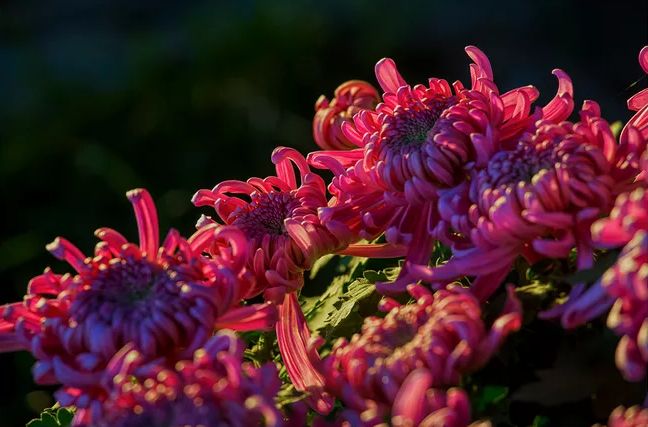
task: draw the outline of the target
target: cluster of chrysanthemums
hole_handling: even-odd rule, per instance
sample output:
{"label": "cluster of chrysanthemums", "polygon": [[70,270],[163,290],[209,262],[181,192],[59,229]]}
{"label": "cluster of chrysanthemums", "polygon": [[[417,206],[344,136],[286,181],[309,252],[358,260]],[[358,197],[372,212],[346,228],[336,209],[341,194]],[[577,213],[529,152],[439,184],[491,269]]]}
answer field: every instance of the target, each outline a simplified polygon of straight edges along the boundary
{"label": "cluster of chrysanthemums", "polygon": [[[24,301],[0,306],[0,351],[28,350],[35,357],[34,378],[38,384],[61,384],[55,396],[62,405],[76,407],[74,426],[299,426],[309,424],[321,426],[447,426],[488,425],[472,419],[467,392],[461,389],[462,378],[484,366],[509,335],[522,328],[522,311],[513,283],[506,286],[507,301],[497,317],[486,322],[481,309],[500,290],[516,262],[534,263],[544,259],[572,259],[574,271],[590,269],[601,250],[619,250],[618,260],[596,283],[575,283],[565,301],[539,314],[545,319],[560,319],[565,328],[573,328],[607,313],[607,325],[620,336],[615,363],[629,382],[645,378],[648,354],[648,89],[633,96],[627,106],[636,112],[617,137],[593,100],[584,102],[577,121],[568,121],[574,110],[573,86],[566,72],[555,70],[559,91],[546,106],[534,105],[540,93],[530,85],[500,93],[487,57],[475,47],[469,47],[471,85],[431,77],[427,84],[408,85],[390,58],[379,61],[374,70],[383,94],[364,81],[349,81],[336,88],[334,99],[319,98],[313,125],[314,140],[321,149],[305,156],[290,148],[279,147],[272,153],[276,176],[224,182],[196,193],[192,203],[214,209],[215,217],[202,216],[195,233],[187,239],[172,229],[160,243],[156,208],[147,190],[129,191],[139,231],[139,244],[132,244],[117,231],[104,227],[94,232],[100,241],[90,257],[61,237],[46,247],[55,257],[68,263],[74,271],[60,274],[48,269],[29,283]],[[323,339],[311,334],[298,297],[307,271],[326,254],[405,260],[396,281],[375,284],[383,297],[375,313],[350,340],[340,339],[320,358]],[[286,374],[305,399],[291,406],[278,407],[275,400],[282,385],[276,364],[255,365],[244,359],[244,343],[235,332],[274,330]],[[620,407],[610,415],[609,426],[648,426],[648,409]],[[451,257],[441,264],[430,258],[439,243],[450,249]],[[648,46],[639,54],[641,67],[648,73]],[[328,184],[314,169],[327,169]]]}

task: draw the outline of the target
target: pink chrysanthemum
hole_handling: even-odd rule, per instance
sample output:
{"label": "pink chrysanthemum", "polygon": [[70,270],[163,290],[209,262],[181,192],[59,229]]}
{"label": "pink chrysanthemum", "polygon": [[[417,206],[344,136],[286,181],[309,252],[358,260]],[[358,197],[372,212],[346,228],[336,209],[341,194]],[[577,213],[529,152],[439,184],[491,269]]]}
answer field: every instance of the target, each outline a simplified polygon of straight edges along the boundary
{"label": "pink chrysanthemum", "polygon": [[316,113],[313,120],[313,136],[317,145],[325,150],[348,150],[356,147],[344,134],[341,128],[343,123],[351,121],[354,115],[360,111],[375,108],[380,100],[377,90],[369,83],[358,80],[350,80],[335,88],[334,97],[330,102],[323,94],[317,101],[315,105]]}
{"label": "pink chrysanthemum", "polygon": [[140,189],[128,192],[137,220],[140,242],[138,247],[114,230],[102,227],[95,234],[102,240],[96,245],[94,257],[87,257],[75,246],[63,238],[58,238],[47,247],[51,253],[72,266],[76,274],[56,274],[49,270],[31,280],[23,302],[0,307],[0,351],[29,350],[37,360],[33,371],[36,382],[43,384],[63,383],[64,387],[58,396],[76,399],[76,406],[88,405],[109,360],[126,344],[131,344],[149,358],[175,358],[190,354],[205,343],[216,327],[232,327],[244,330],[271,327],[276,316],[273,306],[263,305],[236,308],[252,279],[245,270],[246,249],[243,235],[236,229],[223,229],[213,233],[213,238],[222,243],[222,247],[233,247],[224,257],[205,258],[200,255],[204,245],[200,240],[187,242],[174,230],[170,231],[160,248],[157,214],[149,193]]}
{"label": "pink chrysanthemum", "polygon": [[427,264],[439,219],[435,207],[439,190],[453,187],[466,181],[468,167],[484,166],[502,142],[515,137],[539,116],[556,122],[567,117],[573,105],[570,80],[560,70],[555,71],[560,83],[558,95],[545,107],[532,116],[531,105],[538,95],[537,90],[530,86],[516,89],[501,95],[493,81],[491,66],[486,56],[472,45],[465,50],[474,62],[471,66],[472,87],[468,90],[458,81],[451,86],[446,80],[431,78],[428,85],[409,86],[402,77],[391,59],[383,59],[376,66],[376,76],[384,92],[383,101],[373,110],[363,110],[355,115],[353,123],[347,122],[342,125],[345,136],[359,148],[348,151],[324,151],[311,153],[309,160],[314,166],[330,169],[335,176],[329,189],[335,197],[335,205],[321,211],[322,220],[341,240],[352,241],[362,238],[371,238],[385,231],[389,243],[409,245],[407,262],[396,285],[378,287],[383,292],[402,292],[410,282],[409,265]]}
{"label": "pink chrysanthemum", "polygon": [[483,366],[499,347],[507,335],[520,328],[522,319],[520,305],[509,287],[509,299],[503,312],[488,331],[481,318],[481,311],[478,300],[467,290],[457,286],[431,293],[420,285],[410,285],[407,290],[417,302],[403,306],[388,297],[381,302],[381,309],[388,312],[384,318],[372,317],[366,319],[359,334],[355,334],[350,341],[342,339],[335,343],[330,355],[323,360],[322,366],[328,390],[343,401],[351,409],[362,412],[371,409],[383,415],[389,413],[407,376],[416,369],[421,368],[430,374],[430,383],[425,388],[458,385],[462,375]]}
{"label": "pink chrysanthemum", "polygon": [[[616,363],[626,379],[636,382],[645,376],[648,359],[648,185],[648,151],[645,147],[648,140],[648,99],[644,90],[627,101],[630,108],[638,111],[628,122],[621,133],[619,148],[622,154],[616,163],[621,170],[625,165],[628,174],[636,176],[632,186],[639,186],[636,190],[618,195],[608,217],[595,222],[591,228],[591,238],[596,247],[603,249],[623,248],[618,260],[603,276],[599,281],[585,291],[583,285],[578,285],[573,289],[568,302],[543,315],[561,315],[563,325],[570,327],[580,325],[606,311],[609,306],[613,305],[608,317],[608,326],[622,337],[616,350]],[[639,54],[639,62],[648,73],[648,47],[644,47]],[[642,158],[637,162],[639,150],[645,150]]]}
{"label": "pink chrysanthemum", "polygon": [[[335,426],[372,427],[384,426],[387,419],[390,426],[399,427],[421,426],[428,427],[467,427],[471,421],[470,408],[470,402],[465,392],[459,388],[452,388],[445,390],[431,387],[434,382],[433,376],[427,369],[416,369],[407,375],[396,395],[393,404],[387,413],[383,407],[371,407],[361,412],[352,410],[345,410],[341,415],[342,420]],[[475,423],[470,425],[474,427],[481,426],[490,426],[490,423]]]}
{"label": "pink chrysanthemum", "polygon": [[[441,196],[439,210],[452,235],[448,235],[448,241],[454,239],[453,258],[447,263],[432,269],[418,268],[419,279],[440,283],[467,275],[475,276],[474,291],[480,298],[487,298],[503,280],[515,259],[521,254],[532,262],[542,257],[557,258],[566,257],[572,248],[578,248],[577,263],[579,269],[591,267],[593,259],[590,226],[597,219],[609,213],[617,195],[633,187],[635,178],[639,172],[639,156],[646,143],[639,138],[623,139],[618,145],[606,121],[601,118],[598,105],[587,100],[581,112],[581,121],[575,124],[567,122],[556,124],[542,120],[537,123],[535,132],[529,132],[494,155],[483,169],[474,170],[470,181],[446,192]],[[584,285],[575,286],[572,296],[576,298],[584,292]],[[603,305],[592,309],[605,311]]]}
{"label": "pink chrysanthemum", "polygon": [[[311,172],[306,160],[294,149],[279,147],[272,153],[272,160],[276,167],[277,176],[264,178],[250,178],[247,182],[237,181],[224,181],[210,190],[199,190],[194,196],[192,201],[197,206],[208,206],[214,208],[219,218],[224,224],[234,226],[244,233],[251,249],[247,267],[256,275],[257,285],[244,296],[251,297],[267,290],[266,297],[279,301],[283,298],[283,293],[300,289],[303,284],[303,272],[311,267],[312,263],[322,255],[332,253],[344,247],[320,222],[317,213],[319,208],[327,206],[326,185],[321,177]],[[204,218],[198,226],[202,227],[215,222],[212,218]],[[299,182],[292,164],[300,171]]]}
{"label": "pink chrysanthemum", "polygon": [[[609,218],[597,221],[592,227],[593,239],[600,248],[614,248],[623,246],[622,252],[616,262],[593,287],[588,293],[599,292],[608,304],[614,302],[607,320],[608,326],[622,337],[616,350],[616,363],[626,379],[636,382],[645,376],[648,362],[648,190],[643,187],[619,196]],[[579,316],[585,321],[592,317],[587,315],[589,307],[598,302],[594,299],[581,297],[575,304],[578,310],[587,314]]]}
{"label": "pink chrysanthemum", "polygon": [[[622,336],[616,351],[616,363],[626,379],[630,381],[638,381],[645,377],[648,362],[648,229],[637,233],[633,239],[625,246],[619,258],[614,266],[604,274],[601,283],[603,290],[615,300],[607,319],[608,326],[618,334]],[[648,203],[648,197],[644,197],[643,203]]]}
{"label": "pink chrysanthemum", "polygon": [[256,426],[280,426],[284,425],[281,413],[275,408],[274,399],[281,385],[275,365],[269,363],[257,369],[243,360],[243,343],[232,334],[222,331],[208,341],[203,348],[198,349],[190,360],[182,360],[169,367],[156,362],[151,362],[130,345],[121,350],[111,362],[103,379],[108,397],[101,407],[77,412],[73,426],[110,427],[173,427],[196,426],[212,427],[229,426],[251,427]]}
{"label": "pink chrysanthemum", "polygon": [[[321,394],[321,387],[324,381],[311,362],[313,354],[309,349],[310,333],[295,293],[303,286],[304,274],[320,256],[338,251],[346,247],[346,243],[341,242],[321,224],[317,212],[328,203],[325,184],[321,177],[311,172],[306,160],[294,149],[279,147],[273,151],[272,160],[276,167],[277,176],[264,178],[250,178],[247,182],[235,181],[224,181],[211,190],[199,190],[193,198],[194,205],[213,207],[222,222],[244,232],[251,250],[247,264],[256,277],[256,287],[248,291],[244,297],[251,297],[264,291],[265,298],[279,305],[279,321],[276,326],[278,343],[290,377],[297,389],[310,392],[313,396],[311,403],[319,412],[328,412],[331,408],[330,398]],[[205,219],[199,224],[203,228],[220,226],[213,219]],[[299,181],[295,174],[294,165],[299,171]]]}

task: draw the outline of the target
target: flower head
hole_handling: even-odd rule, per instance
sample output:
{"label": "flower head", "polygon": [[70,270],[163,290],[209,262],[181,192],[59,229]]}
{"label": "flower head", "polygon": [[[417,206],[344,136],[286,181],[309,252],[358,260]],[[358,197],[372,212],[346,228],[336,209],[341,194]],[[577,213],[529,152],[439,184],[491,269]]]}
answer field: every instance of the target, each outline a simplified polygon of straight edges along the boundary
{"label": "flower head", "polygon": [[221,331],[195,352],[192,359],[182,360],[171,366],[149,361],[131,346],[125,347],[111,362],[102,381],[108,396],[102,406],[80,411],[76,414],[75,425],[97,427],[168,427],[198,426],[213,427],[226,425],[246,427],[259,426],[283,426],[282,414],[275,408],[274,399],[281,385],[275,365],[269,364],[256,368],[243,360],[243,343],[231,333]]}
{"label": "flower head", "polygon": [[366,319],[359,334],[354,335],[351,340],[341,339],[335,344],[330,355],[325,358],[322,363],[327,388],[349,407],[362,412],[370,408],[376,408],[381,413],[388,412],[396,400],[403,384],[410,373],[419,368],[423,369],[431,375],[426,388],[458,385],[462,375],[483,366],[498,348],[506,336],[521,327],[521,315],[519,303],[509,287],[509,299],[503,313],[494,323],[491,330],[487,330],[481,318],[479,303],[470,292],[457,286],[431,293],[420,285],[411,285],[407,289],[416,302],[404,306],[389,298],[383,300],[381,309],[388,312],[384,318],[372,317]]}
{"label": "flower head", "polygon": [[[623,337],[617,350],[617,364],[627,379],[641,379],[645,374],[645,363],[648,358],[648,334],[648,323],[641,333],[642,324],[648,314],[645,309],[646,295],[648,291],[646,276],[648,267],[644,267],[648,258],[647,240],[648,224],[646,187],[648,177],[648,99],[643,91],[628,101],[629,106],[637,112],[626,124],[620,134],[612,177],[618,187],[612,193],[616,198],[614,208],[602,214],[610,216],[597,221],[591,228],[591,239],[596,247],[604,249],[617,248],[625,245],[618,261],[598,282],[586,290],[584,284],[577,284],[572,290],[566,303],[542,314],[546,317],[561,316],[564,327],[577,326],[605,312],[614,301],[614,305],[608,317],[608,325]],[[639,54],[640,65],[648,72],[648,47],[644,47]],[[619,194],[619,190],[628,192]]]}
{"label": "flower head", "polygon": [[378,287],[382,292],[402,292],[411,281],[409,265],[427,264],[440,219],[435,207],[441,190],[452,188],[466,181],[469,169],[484,166],[502,144],[514,139],[540,116],[551,122],[561,121],[569,115],[573,106],[570,81],[562,71],[554,71],[559,79],[559,92],[547,106],[531,115],[531,105],[538,95],[537,90],[529,85],[500,95],[487,57],[477,48],[470,46],[465,50],[474,62],[470,65],[472,84],[468,89],[457,81],[450,85],[446,80],[431,78],[427,86],[420,84],[411,87],[402,77],[391,59],[382,59],[376,66],[376,77],[385,93],[380,104],[373,110],[364,110],[357,113],[352,122],[342,123],[342,129],[349,140],[360,148],[348,151],[324,151],[311,153],[308,160],[315,166],[330,169],[335,176],[329,188],[335,197],[333,205],[322,210],[320,216],[324,224],[339,236],[351,241],[385,232],[390,243],[408,245],[407,262],[396,285]]}
{"label": "flower head", "polygon": [[317,101],[315,105],[316,113],[313,120],[313,136],[318,146],[325,150],[345,150],[357,148],[344,134],[341,128],[343,123],[350,122],[355,114],[361,111],[375,108],[380,100],[377,90],[369,83],[357,80],[350,80],[335,88],[334,97],[330,102],[323,94]]}
{"label": "flower head", "polygon": [[[282,301],[284,292],[299,289],[303,284],[303,272],[311,267],[312,263],[322,255],[334,252],[344,246],[321,224],[317,214],[318,209],[327,205],[326,189],[323,179],[311,171],[303,156],[293,149],[280,147],[273,152],[272,159],[276,166],[277,175],[263,179],[251,178],[246,181],[225,181],[217,185],[211,190],[200,190],[194,195],[193,202],[196,206],[209,206],[215,209],[220,221],[241,230],[247,239],[250,249],[247,265],[257,278],[256,287],[248,291],[245,297],[251,297],[265,291],[266,295],[277,301]],[[206,217],[198,227],[216,223],[211,219]],[[299,169],[299,182],[294,170],[293,164]]]}
{"label": "flower head", "polygon": [[537,91],[531,87],[520,88],[500,96],[494,83],[490,64],[484,54],[475,47],[465,48],[474,62],[471,66],[472,88],[467,89],[458,81],[451,86],[445,79],[430,78],[428,87],[420,84],[411,87],[399,73],[393,60],[386,58],[376,64],[376,77],[385,93],[380,104],[373,110],[365,109],[355,114],[353,122],[343,122],[342,129],[349,140],[359,148],[350,152],[323,151],[310,154],[311,162],[316,165],[330,167],[335,163],[347,168],[361,160],[363,177],[370,186],[387,191],[404,192],[411,202],[425,200],[439,187],[444,188],[454,186],[464,178],[464,164],[473,161],[484,162],[495,148],[496,138],[507,138],[528,124],[531,103],[537,96]]}
{"label": "flower head", "polygon": [[[372,406],[362,411],[350,409],[343,411],[341,415],[342,422],[336,425],[346,426],[345,425],[369,427],[378,426],[383,426],[386,419],[389,420],[389,424],[396,427],[419,426],[468,427],[471,419],[470,402],[466,393],[461,388],[451,388],[447,390],[431,387],[434,382],[432,374],[427,369],[416,369],[407,375],[397,394],[391,407]],[[470,425],[475,427],[480,424],[476,423]],[[491,424],[481,424],[485,427]]]}
{"label": "flower head", "polygon": [[[279,306],[279,318],[276,327],[278,344],[292,382],[298,390],[308,392],[313,396],[309,401],[315,409],[323,413],[330,411],[332,405],[329,397],[322,393],[323,378],[312,363],[312,352],[308,350],[310,333],[295,292],[302,288],[304,272],[322,255],[332,253],[346,246],[321,224],[317,210],[327,205],[326,188],[322,178],[311,172],[306,160],[294,149],[279,147],[273,152],[272,159],[276,166],[277,175],[265,178],[251,178],[246,181],[224,181],[211,190],[199,190],[193,198],[195,206],[212,206],[222,222],[243,232],[250,248],[247,265],[256,277],[256,287],[248,290],[244,296],[248,298],[263,293],[266,299]],[[213,220],[209,219],[199,226],[204,230],[221,226]],[[299,181],[295,174],[294,165],[299,171]]]}
{"label": "flower head", "polygon": [[150,359],[180,357],[191,353],[205,343],[216,327],[225,325],[242,329],[271,327],[275,318],[274,307],[267,305],[237,307],[251,279],[244,268],[245,248],[242,235],[234,228],[216,231],[213,238],[221,242],[223,247],[235,247],[243,251],[233,258],[231,249],[225,256],[208,259],[201,256],[201,241],[186,242],[175,230],[171,230],[160,248],[156,210],[150,195],[144,189],[129,191],[128,197],[134,208],[140,236],[139,246],[130,243],[117,231],[105,227],[96,231],[99,240],[93,257],[87,257],[69,241],[58,237],[47,249],[59,259],[67,261],[77,273],[60,275],[48,270],[30,281],[24,301],[0,307],[3,319],[0,323],[0,351],[29,350],[37,360],[34,369],[35,381],[46,384],[61,383],[66,387],[61,393],[80,399],[77,403],[82,406],[93,392],[110,359],[127,343]]}
{"label": "flower head", "polygon": [[[648,360],[648,189],[643,187],[619,196],[609,217],[598,221],[592,226],[593,239],[598,246],[604,248],[613,248],[623,246],[621,253],[615,264],[605,272],[601,280],[592,287],[604,294],[608,301],[613,304],[607,319],[608,326],[622,337],[616,350],[616,363],[626,379],[633,381],[641,380],[645,376]],[[586,301],[578,300],[579,306],[588,306]],[[585,321],[591,316],[581,316]]]}
{"label": "flower head", "polygon": [[618,146],[607,122],[601,118],[598,106],[587,100],[581,113],[581,121],[575,124],[565,122],[558,124],[539,121],[534,132],[525,133],[514,145],[495,154],[484,168],[473,171],[471,181],[442,194],[439,208],[443,219],[452,234],[447,240],[455,239],[453,257],[447,264],[426,271],[420,278],[441,283],[463,276],[468,272],[477,278],[474,291],[481,298],[487,298],[501,282],[518,255],[522,254],[532,262],[541,257],[557,258],[566,257],[572,248],[578,249],[577,268],[590,268],[593,262],[590,226],[596,219],[609,213],[617,195],[635,186],[635,178],[639,172],[640,147],[623,141]]}

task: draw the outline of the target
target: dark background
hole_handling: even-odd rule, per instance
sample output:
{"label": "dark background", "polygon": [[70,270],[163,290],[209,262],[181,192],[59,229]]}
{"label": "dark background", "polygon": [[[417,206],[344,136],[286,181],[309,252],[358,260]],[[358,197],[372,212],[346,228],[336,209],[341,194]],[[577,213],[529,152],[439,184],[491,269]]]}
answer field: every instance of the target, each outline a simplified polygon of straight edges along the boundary
{"label": "dark background", "polygon": [[[587,1],[409,2],[405,5],[372,1],[274,2],[238,1],[234,2],[98,0],[24,1],[0,2],[0,276],[0,303],[20,300],[28,280],[50,264],[60,271],[66,268],[47,254],[43,246],[59,234],[67,237],[88,253],[94,245],[93,229],[109,225],[136,239],[135,223],[124,192],[134,187],[148,187],[158,204],[163,231],[172,225],[188,235],[199,213],[188,201],[195,190],[211,186],[224,179],[244,179],[253,175],[264,176],[273,171],[268,157],[276,145],[289,145],[306,152],[314,148],[310,131],[314,102],[321,93],[330,95],[337,84],[353,77],[373,81],[373,65],[383,56],[393,57],[410,83],[423,82],[430,76],[470,81],[463,46],[473,43],[485,51],[493,63],[496,81],[502,90],[533,83],[542,91],[542,102],[554,95],[557,83],[550,73],[555,66],[565,69],[574,80],[578,106],[586,97],[599,101],[608,120],[628,120],[625,101],[637,88],[627,88],[643,76],[636,59],[639,48],[648,43],[647,7],[644,1],[591,2]],[[50,405],[49,389],[32,384],[30,374],[31,358],[26,354],[0,354],[0,427],[22,425],[44,406]]]}

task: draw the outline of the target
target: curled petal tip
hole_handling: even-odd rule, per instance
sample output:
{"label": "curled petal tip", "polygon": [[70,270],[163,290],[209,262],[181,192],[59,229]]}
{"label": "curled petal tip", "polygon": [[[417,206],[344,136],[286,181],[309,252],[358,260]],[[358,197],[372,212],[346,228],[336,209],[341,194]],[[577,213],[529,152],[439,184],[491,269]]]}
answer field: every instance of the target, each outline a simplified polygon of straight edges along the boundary
{"label": "curled petal tip", "polygon": [[644,72],[648,74],[648,46],[645,46],[640,50],[639,55],[639,61],[640,65],[644,71]]}
{"label": "curled petal tip", "polygon": [[470,45],[465,47],[465,51],[483,73],[480,77],[485,77],[490,80],[493,80],[493,75],[492,68],[487,56],[478,48],[472,45]]}
{"label": "curled petal tip", "polygon": [[57,236],[54,240],[46,245],[46,250],[52,254],[54,256],[59,259],[62,259],[64,251],[64,250],[61,244],[62,238]]}
{"label": "curled petal tip", "polygon": [[573,87],[572,80],[566,72],[561,69],[555,68],[557,69],[552,70],[552,74],[558,78],[559,82],[558,95],[568,94],[573,97]]}
{"label": "curled petal tip", "polygon": [[142,188],[136,188],[126,192],[126,196],[130,202],[138,199],[146,195],[150,197],[150,194],[146,189]]}
{"label": "curled petal tip", "polygon": [[395,62],[390,58],[383,58],[376,64],[375,69],[376,78],[384,92],[391,93],[396,93],[400,87],[408,85],[406,82],[397,70]]}
{"label": "curled petal tip", "polygon": [[573,96],[573,85],[571,79],[567,73],[560,69],[555,69],[551,72],[558,80],[558,89],[556,94],[552,100],[544,107],[542,109],[542,115],[545,120],[556,122],[560,122],[568,118],[571,113],[572,113],[574,105]]}
{"label": "curled petal tip", "polygon": [[275,163],[280,159],[284,157],[287,154],[291,152],[296,152],[296,150],[292,148],[281,146],[277,146],[273,151],[271,155],[271,160],[274,164]]}

